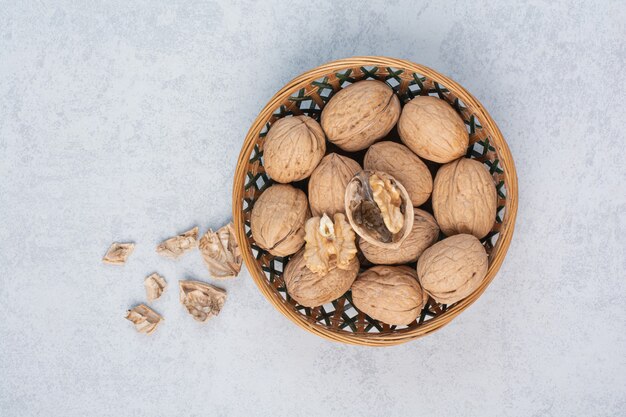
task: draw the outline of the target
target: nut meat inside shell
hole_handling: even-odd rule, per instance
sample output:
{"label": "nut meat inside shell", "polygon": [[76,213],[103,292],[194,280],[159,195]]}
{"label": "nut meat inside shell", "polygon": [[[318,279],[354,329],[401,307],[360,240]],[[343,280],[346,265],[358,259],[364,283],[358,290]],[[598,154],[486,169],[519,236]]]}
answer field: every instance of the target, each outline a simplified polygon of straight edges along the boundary
{"label": "nut meat inside shell", "polygon": [[383,172],[375,171],[361,171],[351,180],[346,189],[345,200],[345,207],[349,222],[352,227],[359,236],[373,245],[390,249],[397,249],[410,233],[414,220],[414,210],[407,192],[402,185],[391,176]]}

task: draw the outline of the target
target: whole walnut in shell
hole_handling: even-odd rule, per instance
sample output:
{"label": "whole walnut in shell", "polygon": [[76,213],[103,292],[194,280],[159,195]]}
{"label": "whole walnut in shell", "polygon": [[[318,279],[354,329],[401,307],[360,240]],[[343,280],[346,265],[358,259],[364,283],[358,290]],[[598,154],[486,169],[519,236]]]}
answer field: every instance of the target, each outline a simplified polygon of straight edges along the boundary
{"label": "whole walnut in shell", "polygon": [[367,260],[375,264],[387,265],[402,264],[415,262],[423,252],[437,241],[439,234],[439,228],[433,216],[429,213],[420,209],[414,208],[414,219],[411,231],[407,237],[400,245],[397,249],[388,249],[373,245],[365,240],[359,239],[359,246],[364,255]]}
{"label": "whole walnut in shell", "polygon": [[264,191],[254,204],[251,215],[251,230],[253,238],[259,246],[276,256],[286,256],[296,252],[303,246],[305,232],[304,228],[305,222],[310,215],[306,196],[304,192],[290,185],[280,184],[274,184]]}
{"label": "whole walnut in shell", "polygon": [[349,223],[357,234],[366,241],[373,245],[390,249],[397,249],[410,233],[413,223],[413,207],[407,192],[401,184],[388,174],[380,171],[362,171],[355,175],[346,188],[345,199],[345,207]]}
{"label": "whole walnut in shell", "polygon": [[363,312],[372,318],[391,325],[407,325],[416,320],[428,299],[428,295],[424,292],[419,284],[415,270],[406,266],[375,266],[360,274],[352,286],[352,299],[356,308]]}
{"label": "whole walnut in shell", "polygon": [[346,269],[341,269],[332,265],[328,272],[324,274],[319,274],[312,271],[306,266],[306,261],[303,255],[305,251],[300,251],[290,259],[283,274],[283,278],[289,295],[301,305],[307,307],[316,307],[332,301],[343,295],[351,286],[359,271],[359,263],[356,257],[353,257]]}
{"label": "whole walnut in shell", "polygon": [[321,125],[329,141],[347,151],[358,151],[366,148],[376,141],[386,136],[397,123],[401,110],[400,102],[393,89],[383,82],[374,80],[358,81],[333,95],[323,110],[321,117]]}
{"label": "whole walnut in shell", "polygon": [[322,274],[327,273],[333,264],[340,269],[350,269],[352,260],[356,255],[357,251],[355,241],[355,234],[343,213],[335,213],[333,222],[325,213],[322,217],[313,217],[307,220],[305,227],[305,245],[304,256],[307,266],[311,271]]}
{"label": "whole walnut in shell", "polygon": [[383,171],[391,175],[399,181],[404,187],[408,193],[414,207],[420,206],[427,201],[431,194],[433,186],[433,181],[431,173],[425,163],[408,148],[404,145],[388,141],[383,141],[372,145],[368,150],[364,159],[364,168],[367,170]]}
{"label": "whole walnut in shell", "polygon": [[308,188],[308,192],[310,205],[313,216],[321,216],[325,213],[331,217],[336,213],[345,213],[345,206],[344,199],[346,186],[355,174],[361,170],[360,165],[355,161],[349,158],[334,153],[330,153],[324,157],[312,174],[309,181]]}
{"label": "whole walnut in shell", "polygon": [[460,234],[442,240],[426,250],[420,257],[417,264],[417,273],[422,286],[437,302],[445,304],[452,304],[466,297],[479,287],[486,275],[488,268],[488,256],[483,246],[475,236],[467,234]]}
{"label": "whole walnut in shell", "polygon": [[451,235],[462,233],[468,233],[480,238],[486,236],[492,228],[495,220],[497,205],[497,194],[493,179],[481,162],[466,158],[462,158],[456,161],[446,164],[439,169],[435,177],[432,202],[434,215],[444,234]]}
{"label": "whole walnut in shell", "polygon": [[469,143],[469,136],[463,121],[456,111],[445,101],[436,97],[428,96],[419,96],[407,103],[404,107],[398,123],[398,132],[402,141],[415,153],[425,159],[440,163],[446,163],[461,157],[466,153]]}
{"label": "whole walnut in shell", "polygon": [[267,174],[276,181],[282,183],[287,183],[304,179],[309,177],[324,155],[326,150],[325,136],[319,123],[310,117],[302,115],[298,116],[281,118],[274,123],[267,134],[263,151],[264,165]]}

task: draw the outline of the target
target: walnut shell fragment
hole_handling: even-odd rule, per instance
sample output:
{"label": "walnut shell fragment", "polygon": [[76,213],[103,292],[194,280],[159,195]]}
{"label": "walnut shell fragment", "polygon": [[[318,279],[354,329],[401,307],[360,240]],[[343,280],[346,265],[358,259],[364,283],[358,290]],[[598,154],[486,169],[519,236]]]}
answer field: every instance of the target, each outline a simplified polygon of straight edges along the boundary
{"label": "walnut shell fragment", "polygon": [[467,158],[461,158],[441,167],[436,174],[434,185],[432,202],[434,215],[443,232],[447,235],[452,235],[460,233],[471,233],[479,239],[487,235],[492,228],[495,221],[497,206],[497,193],[493,179],[484,165],[478,161]]}
{"label": "walnut shell fragment", "polygon": [[327,136],[328,140],[346,151],[358,151],[366,148],[376,141],[387,135],[396,124],[400,115],[401,110],[400,101],[390,86],[383,82],[375,80],[367,80],[357,82],[339,91],[333,95],[322,111],[321,120],[322,127]]}
{"label": "walnut shell fragment", "polygon": [[157,273],[153,273],[147,277],[144,281],[144,285],[148,301],[154,301],[160,297],[167,287],[167,283],[164,278]]}
{"label": "walnut shell fragment", "polygon": [[395,249],[389,249],[373,245],[364,239],[359,239],[359,246],[366,259],[375,264],[388,265],[411,263],[416,261],[423,252],[425,250],[436,242],[439,236],[439,227],[431,214],[421,209],[414,208],[414,220],[412,228],[406,239]]}
{"label": "walnut shell fragment", "polygon": [[406,266],[375,266],[360,274],[352,285],[352,299],[356,308],[363,312],[372,318],[391,325],[407,325],[416,320],[429,296],[424,292],[419,284],[415,270]]}
{"label": "walnut shell fragment", "polygon": [[123,243],[113,242],[102,260],[105,263],[116,265],[124,265],[131,253],[133,252],[135,244],[133,243]]}
{"label": "walnut shell fragment", "polygon": [[251,232],[254,239],[259,246],[276,256],[285,256],[295,253],[303,246],[305,233],[304,226],[306,220],[310,215],[307,198],[304,192],[290,185],[282,184],[274,184],[264,191],[256,201],[251,214]]}
{"label": "walnut shell fragment", "polygon": [[373,144],[368,150],[364,159],[364,168],[367,170],[373,170],[386,172],[395,178],[405,187],[414,207],[420,206],[427,201],[431,194],[433,187],[433,181],[431,173],[425,163],[407,147],[398,143],[388,141],[384,141]]}
{"label": "walnut shell fragment", "polygon": [[425,159],[440,163],[446,163],[461,157],[466,153],[469,143],[469,136],[463,121],[457,112],[446,101],[436,97],[428,96],[419,96],[405,104],[398,123],[398,132],[403,143],[415,153]]}
{"label": "walnut shell fragment", "polygon": [[417,271],[421,285],[437,302],[445,304],[453,304],[470,295],[483,282],[488,270],[488,256],[483,246],[475,236],[468,234],[458,234],[440,241],[425,251],[418,260]]}
{"label": "walnut shell fragment", "polygon": [[352,179],[346,188],[345,199],[345,207],[349,223],[359,236],[373,245],[390,249],[397,249],[410,233],[414,219],[414,210],[407,192],[402,185],[389,174],[378,171],[361,171]]}
{"label": "walnut shell fragment", "polygon": [[242,263],[242,257],[240,249],[235,237],[235,233],[233,223],[231,222],[214,233],[210,228],[199,241],[199,248],[204,262],[209,270],[212,277],[219,279],[236,277],[240,271]]}
{"label": "walnut shell fragment", "polygon": [[150,308],[143,304],[140,304],[127,311],[126,319],[132,322],[138,332],[143,333],[150,334],[154,332],[163,319],[160,315]]}
{"label": "walnut shell fragment", "polygon": [[344,199],[346,187],[353,176],[361,170],[361,166],[355,161],[347,157],[334,153],[330,153],[324,157],[312,174],[309,181],[308,188],[308,194],[312,215],[318,217],[323,215],[324,213],[331,217],[336,213],[345,213],[345,204]]}
{"label": "walnut shell fragment", "polygon": [[305,239],[306,243],[304,253],[307,267],[313,272],[324,274],[328,272],[331,267],[331,264],[340,269],[349,269],[352,263],[352,259],[356,256],[357,251],[355,243],[355,234],[343,213],[336,213],[334,216],[334,222],[325,214],[321,217],[313,217],[308,220],[305,225]]}
{"label": "walnut shell fragment", "polygon": [[195,281],[188,280],[184,281],[179,281],[179,299],[181,303],[193,317],[196,321],[205,322],[212,317],[219,314],[223,306],[226,299],[226,291],[206,283]]}
{"label": "walnut shell fragment", "polygon": [[197,246],[198,228],[197,226],[177,236],[167,239],[158,245],[156,249],[157,253],[165,257],[176,259],[185,253],[196,248]]}
{"label": "walnut shell fragment", "polygon": [[332,301],[340,297],[349,289],[357,275],[359,270],[359,263],[357,258],[353,257],[347,269],[340,269],[331,264],[329,271],[325,274],[319,274],[311,271],[306,265],[306,261],[304,257],[304,251],[300,251],[290,259],[283,274],[283,278],[289,295],[301,305],[307,307],[315,307]]}
{"label": "walnut shell fragment", "polygon": [[301,116],[285,117],[275,121],[267,134],[263,150],[264,166],[267,173],[274,180],[281,183],[287,183],[304,179],[309,177],[324,155],[326,150],[326,142],[324,133],[318,122],[310,117],[302,115]]}

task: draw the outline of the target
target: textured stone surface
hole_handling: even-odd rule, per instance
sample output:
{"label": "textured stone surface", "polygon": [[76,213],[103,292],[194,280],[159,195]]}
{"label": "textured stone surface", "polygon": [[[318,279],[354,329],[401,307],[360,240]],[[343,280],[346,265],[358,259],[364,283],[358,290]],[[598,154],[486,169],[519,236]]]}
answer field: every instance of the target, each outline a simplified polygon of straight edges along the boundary
{"label": "textured stone surface", "polygon": [[[585,2],[422,2],[398,1],[363,3],[351,11],[332,2],[308,2],[293,6],[238,0],[227,2],[33,2],[0,1],[0,272],[0,416],[51,416],[292,415],[377,415],[554,416],[573,415],[622,416],[626,413],[626,279],[626,170],[624,161],[625,17],[623,2],[604,0]],[[482,101],[500,126],[515,156],[520,182],[520,208],[515,238],[499,275],[480,300],[445,329],[408,345],[379,349],[336,345],[303,331],[281,316],[261,295],[245,270],[234,281],[214,283],[196,251],[174,261],[158,256],[153,249],[162,240],[195,225],[218,228],[229,219],[232,178],[239,149],[249,125],[272,94],[294,76],[327,60],[366,53],[407,58],[433,67],[459,81]],[[149,337],[138,333],[124,317],[127,309],[144,301],[143,278],[158,270],[175,290],[178,279],[199,278],[226,288],[230,296],[219,316],[204,324],[196,323],[179,303],[177,291],[168,291],[151,305],[166,321]],[[103,265],[101,259],[111,241],[136,241],[137,247],[125,267]]]}

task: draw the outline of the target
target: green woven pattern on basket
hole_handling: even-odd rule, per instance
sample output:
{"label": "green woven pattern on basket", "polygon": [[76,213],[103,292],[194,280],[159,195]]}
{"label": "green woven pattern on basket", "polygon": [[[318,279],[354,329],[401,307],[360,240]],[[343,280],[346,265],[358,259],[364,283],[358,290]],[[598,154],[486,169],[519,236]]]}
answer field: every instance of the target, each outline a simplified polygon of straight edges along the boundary
{"label": "green woven pattern on basket", "polygon": [[310,322],[330,329],[351,332],[359,334],[370,333],[394,333],[417,327],[446,311],[448,306],[436,303],[431,297],[416,321],[407,326],[391,326],[373,319],[356,309],[352,302],[350,290],[340,298],[330,303],[314,308],[302,307],[290,297],[286,290],[282,274],[288,259],[273,256],[258,246],[252,237],[250,226],[250,214],[254,203],[263,191],[273,183],[266,174],[263,167],[263,149],[266,133],[278,118],[304,114],[318,120],[325,105],[336,92],[355,82],[366,79],[374,79],[386,82],[396,93],[403,104],[420,95],[428,95],[435,96],[447,101],[457,112],[465,122],[469,134],[470,142],[467,152],[467,157],[480,161],[487,167],[495,181],[498,197],[498,207],[491,232],[481,240],[489,255],[497,243],[501,225],[505,215],[505,205],[507,194],[500,160],[487,132],[483,128],[474,113],[461,101],[444,86],[422,75],[400,69],[388,67],[362,66],[346,69],[314,81],[294,93],[276,109],[261,131],[248,162],[243,202],[245,229],[253,254],[264,271],[267,283],[278,292],[286,305],[298,312]]}

